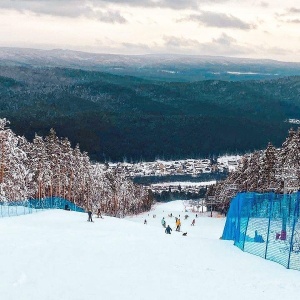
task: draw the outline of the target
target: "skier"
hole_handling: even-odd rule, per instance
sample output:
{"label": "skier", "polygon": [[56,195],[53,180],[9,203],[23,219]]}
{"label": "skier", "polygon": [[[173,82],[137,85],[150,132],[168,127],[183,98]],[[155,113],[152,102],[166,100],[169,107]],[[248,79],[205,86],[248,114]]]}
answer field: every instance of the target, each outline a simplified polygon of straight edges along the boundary
{"label": "skier", "polygon": [[195,219],[194,218],[192,222],[191,225],[192,226],[196,225],[195,224]]}
{"label": "skier", "polygon": [[176,223],[176,231],[180,231],[181,223],[180,219],[178,219]]}
{"label": "skier", "polygon": [[147,225],[147,220],[145,218],[144,223],[145,224]]}
{"label": "skier", "polygon": [[97,218],[103,218],[101,214],[101,212],[100,208],[98,208],[97,213]]}
{"label": "skier", "polygon": [[166,229],[165,230],[166,235],[167,234],[171,234],[172,229],[170,229],[172,228],[168,225]]}
{"label": "skier", "polygon": [[92,212],[89,208],[88,213],[88,220],[89,222],[93,222],[92,217]]}
{"label": "skier", "polygon": [[162,226],[165,227],[166,227],[166,222],[164,218],[164,216],[161,221]]}

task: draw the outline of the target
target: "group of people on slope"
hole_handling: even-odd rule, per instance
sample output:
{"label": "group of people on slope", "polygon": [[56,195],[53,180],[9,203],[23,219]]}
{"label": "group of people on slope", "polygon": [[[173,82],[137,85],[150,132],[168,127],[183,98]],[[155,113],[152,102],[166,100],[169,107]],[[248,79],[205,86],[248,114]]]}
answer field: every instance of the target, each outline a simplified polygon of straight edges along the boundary
{"label": "group of people on slope", "polygon": [[[88,215],[88,219],[87,221],[89,222],[93,222],[92,217],[93,214],[91,209],[89,207],[87,211]],[[97,218],[103,218],[101,212],[100,207],[97,211]]]}
{"label": "group of people on slope", "polygon": [[[165,233],[167,234],[171,234],[172,229],[171,229],[170,225],[166,226],[166,222],[164,216],[161,221],[162,226],[165,228]],[[181,223],[180,218],[175,217],[176,224],[175,222],[176,227],[176,231],[180,231]]]}
{"label": "group of people on slope", "polygon": [[[170,234],[171,234],[172,229],[171,228],[169,225],[166,227],[166,222],[163,216],[161,223],[162,221],[162,226],[167,229],[165,229],[165,233]],[[176,232],[177,231],[181,232],[180,231],[181,227],[181,223],[180,218],[175,217]],[[191,226],[195,226],[195,219],[193,219],[191,225]]]}

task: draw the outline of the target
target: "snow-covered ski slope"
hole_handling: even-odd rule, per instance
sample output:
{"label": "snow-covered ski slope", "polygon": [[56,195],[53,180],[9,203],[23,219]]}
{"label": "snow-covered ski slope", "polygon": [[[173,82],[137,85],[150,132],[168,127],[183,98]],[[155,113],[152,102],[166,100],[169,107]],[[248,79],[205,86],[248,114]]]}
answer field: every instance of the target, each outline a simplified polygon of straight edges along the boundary
{"label": "snow-covered ski slope", "polygon": [[[176,216],[185,214],[182,200],[170,203],[158,205],[150,212],[138,216],[121,219],[106,217],[102,219],[94,218],[94,223],[87,222],[87,214],[58,210],[46,211],[29,215],[0,219],[0,255],[1,259],[0,286],[0,300],[83,300],[88,299],[121,300],[154,300],[158,299],[171,300],[224,299],[237,300],[244,299],[267,300],[298,299],[300,287],[300,272],[286,269],[280,265],[243,252],[232,245],[232,241],[223,241],[219,239],[225,222],[224,218],[197,217],[195,228],[190,225],[195,214],[189,213],[188,221],[182,218],[182,231],[188,233],[186,237],[173,230],[171,235],[166,235],[160,223],[162,216],[174,228],[175,220],[167,215],[171,213]],[[148,225],[143,224],[146,217]]]}

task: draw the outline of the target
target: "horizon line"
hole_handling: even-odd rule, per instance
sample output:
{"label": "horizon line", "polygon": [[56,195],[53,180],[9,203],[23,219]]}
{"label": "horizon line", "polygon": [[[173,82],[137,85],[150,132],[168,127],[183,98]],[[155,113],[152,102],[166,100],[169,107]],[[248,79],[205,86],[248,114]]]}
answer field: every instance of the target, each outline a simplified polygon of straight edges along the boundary
{"label": "horizon line", "polygon": [[59,51],[65,51],[81,53],[89,54],[93,55],[97,55],[126,56],[131,57],[154,56],[170,56],[187,57],[220,58],[239,59],[243,59],[251,61],[260,61],[275,62],[293,64],[300,64],[300,61],[289,61],[266,58],[253,58],[241,56],[219,55],[194,54],[178,53],[152,53],[134,54],[114,53],[102,52],[98,52],[86,50],[76,50],[68,48],[50,48],[48,49],[32,47],[7,46],[1,46],[0,44],[0,49],[10,49],[31,50],[44,52]]}

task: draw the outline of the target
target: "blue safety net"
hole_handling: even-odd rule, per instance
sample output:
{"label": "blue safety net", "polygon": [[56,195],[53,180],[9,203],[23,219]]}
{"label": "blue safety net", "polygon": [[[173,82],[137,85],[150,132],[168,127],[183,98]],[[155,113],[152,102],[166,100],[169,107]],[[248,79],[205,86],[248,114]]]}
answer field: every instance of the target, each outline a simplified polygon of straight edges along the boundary
{"label": "blue safety net", "polygon": [[28,201],[32,208],[39,209],[63,209],[80,212],[84,212],[84,209],[69,201],[63,198],[57,197],[46,197],[48,198],[38,199],[32,199],[28,200]]}
{"label": "blue safety net", "polygon": [[5,202],[0,202],[0,217],[8,217],[21,215],[30,214],[41,210],[48,209],[63,209],[73,211],[82,212],[86,211],[84,209],[67,200],[63,198],[57,197],[49,197],[42,199],[33,199],[21,201]]}
{"label": "blue safety net", "polygon": [[252,193],[239,193],[232,200],[228,213],[222,237],[225,240],[233,240],[235,245],[244,251],[261,257],[281,264],[287,268],[300,270],[300,235],[299,212],[299,203],[300,193],[285,194],[265,193]]}

